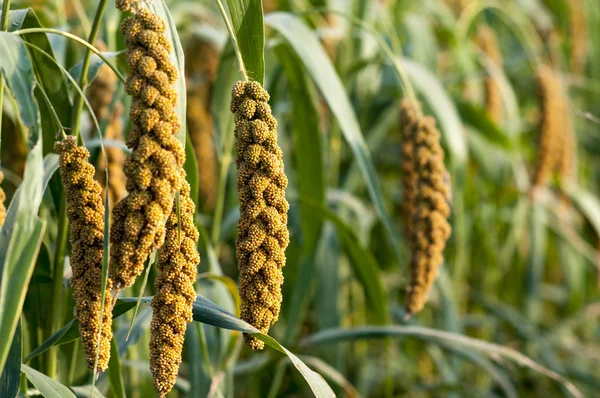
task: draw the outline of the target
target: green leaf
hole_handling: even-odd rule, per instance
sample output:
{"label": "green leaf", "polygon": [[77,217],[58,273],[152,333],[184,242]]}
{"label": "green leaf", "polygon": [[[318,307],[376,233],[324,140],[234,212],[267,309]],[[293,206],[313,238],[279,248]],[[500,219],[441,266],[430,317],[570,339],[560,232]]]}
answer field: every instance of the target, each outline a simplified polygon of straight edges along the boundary
{"label": "green leaf", "polygon": [[72,391],[63,385],[40,372],[22,363],[21,368],[22,372],[25,373],[28,379],[45,398],[76,398]]}
{"label": "green leaf", "polygon": [[38,210],[41,202],[43,190],[43,178],[42,143],[38,141],[27,157],[24,179],[10,205],[0,238],[0,371],[3,369],[18,321],[20,316],[30,280],[41,244],[46,222],[37,217]]}
{"label": "green leaf", "polygon": [[510,150],[513,149],[512,143],[506,133],[502,131],[500,127],[491,120],[484,109],[471,103],[461,101],[457,101],[457,107],[463,120],[477,130],[484,137],[490,142],[495,144],[506,150]]}
{"label": "green leaf", "polygon": [[17,103],[19,112],[19,117],[24,126],[32,131],[35,138],[39,133],[40,117],[38,107],[34,97],[35,78],[31,62],[24,44],[21,38],[15,35],[4,32],[0,32],[0,53],[3,55],[0,58],[0,70],[8,87]]}
{"label": "green leaf", "polygon": [[[27,47],[40,90],[43,90],[53,107],[55,112],[63,126],[69,126],[71,121],[72,103],[66,79],[58,65],[48,60],[46,56],[35,49]],[[32,28],[38,28],[42,27],[34,11],[30,7],[29,9],[10,11],[9,16],[9,31]],[[53,148],[54,137],[60,126],[56,126],[50,115],[50,111],[44,111],[46,107],[40,103],[40,97],[36,95],[42,111],[42,122],[45,126],[44,131],[44,144],[43,151],[44,155],[51,152]],[[31,33],[21,36],[22,40],[41,49],[54,59],[54,53],[46,33]]]}
{"label": "green leaf", "polygon": [[[291,120],[294,145],[295,164],[297,171],[299,196],[308,198],[324,206],[325,202],[325,188],[319,119],[319,113],[315,104],[315,99],[309,88],[306,74],[298,58],[288,45],[282,44],[276,47],[276,52],[287,78],[288,84],[288,91],[292,104]],[[301,203],[301,220],[303,240],[303,252],[306,256],[314,251],[322,229],[322,218],[312,213],[310,209]]]}
{"label": "green leaf", "polygon": [[[271,347],[287,355],[294,365],[306,380],[316,397],[335,397],[335,395],[325,380],[317,373],[308,368],[301,360],[271,337],[262,333],[256,328],[223,309],[207,299],[201,296],[197,296],[196,300],[193,304],[193,320],[218,327],[242,332],[251,334],[264,342]],[[138,298],[127,298],[119,300],[128,303],[135,304]],[[142,302],[151,303],[152,297],[143,297]]]}
{"label": "green leaf", "polygon": [[293,49],[321,92],[335,116],[354,155],[367,185],[371,199],[394,247],[397,257],[400,258],[401,249],[398,240],[399,235],[386,210],[380,185],[372,159],[363,136],[356,116],[344,87],[331,62],[315,34],[301,20],[289,13],[278,12],[270,14],[265,18],[265,22],[280,33]]}
{"label": "green leaf", "polygon": [[113,396],[117,398],[126,398],[125,387],[122,371],[121,362],[119,351],[115,337],[111,341],[111,351],[110,356],[109,365],[107,369],[107,375],[110,382],[111,391]]}
{"label": "green leaf", "polygon": [[0,397],[7,397],[9,398],[16,397],[19,391],[20,384],[21,368],[22,335],[21,330],[21,321],[19,321],[12,342],[6,363],[0,377]]}
{"label": "green leaf", "polygon": [[[76,340],[80,337],[78,328],[79,324],[76,319],[73,319],[64,326],[53,335],[41,344],[24,358],[25,363],[45,352],[53,346],[58,345],[65,344]],[[125,302],[118,300],[113,310],[113,318],[117,318],[119,316],[135,307],[136,302],[130,302],[132,301]]]}
{"label": "green leaf", "polygon": [[583,398],[582,393],[567,379],[555,372],[537,363],[525,355],[514,349],[454,333],[428,328],[416,326],[366,326],[350,329],[330,329],[319,332],[302,340],[300,344],[304,346],[311,346],[323,344],[337,343],[350,340],[390,337],[412,337],[429,341],[449,347],[463,347],[484,353],[493,358],[500,358],[512,360],[519,365],[529,368],[554,380],[563,385],[573,396]]}
{"label": "green leaf", "polygon": [[[106,63],[101,57],[94,53],[93,52],[90,58],[90,63],[88,71],[88,82],[92,82],[95,78],[99,69]],[[69,70],[69,74],[77,81],[79,81],[83,64],[83,60],[75,65]],[[102,52],[103,56],[111,60],[125,54],[124,49],[123,51],[113,52]]]}
{"label": "green leaf", "polygon": [[150,10],[162,18],[165,22],[167,27],[165,34],[168,40],[173,46],[173,50],[169,58],[176,68],[178,72],[177,80],[175,83],[175,88],[178,95],[177,100],[176,112],[179,118],[182,127],[176,136],[182,145],[185,147],[186,141],[186,108],[187,104],[184,59],[184,54],[177,30],[176,24],[164,0],[148,0],[147,4]]}
{"label": "green leaf", "polygon": [[199,176],[196,155],[188,132],[186,135],[186,147],[185,145],[186,158],[185,163],[183,167],[185,171],[187,176],[186,178],[191,187],[190,195],[195,205],[196,209],[199,209],[198,197],[199,187]]}
{"label": "green leaf", "polygon": [[264,84],[264,51],[265,43],[262,4],[262,0],[227,0],[227,2],[231,17],[234,31],[246,70],[250,79],[257,81],[262,85]]}
{"label": "green leaf", "polygon": [[423,66],[404,57],[401,61],[411,81],[415,88],[425,99],[427,103],[436,116],[441,130],[444,134],[445,141],[454,159],[458,165],[463,165],[466,161],[468,155],[466,139],[461,121],[456,108],[443,86],[434,74]]}
{"label": "green leaf", "polygon": [[369,312],[373,314],[377,323],[383,324],[388,322],[387,297],[381,282],[381,277],[376,259],[372,253],[360,243],[353,230],[341,219],[332,211],[306,198],[300,198],[300,203],[303,203],[310,208],[315,214],[319,214],[323,218],[329,220],[335,227],[339,237],[350,257],[352,269],[363,288],[365,296],[369,304]]}
{"label": "green leaf", "polygon": [[567,192],[570,197],[577,205],[594,229],[597,235],[600,236],[600,200],[593,194],[582,187],[577,185],[570,186],[567,186]]}

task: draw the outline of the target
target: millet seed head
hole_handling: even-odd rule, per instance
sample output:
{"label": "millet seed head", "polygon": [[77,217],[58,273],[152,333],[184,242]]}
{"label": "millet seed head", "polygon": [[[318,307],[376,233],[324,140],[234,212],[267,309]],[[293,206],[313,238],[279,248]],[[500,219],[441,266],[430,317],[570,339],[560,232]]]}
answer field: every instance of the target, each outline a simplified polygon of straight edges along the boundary
{"label": "millet seed head", "polygon": [[[4,191],[0,186],[0,228],[4,223],[4,221],[6,217],[6,208],[4,203],[6,199],[6,196]],[[4,175],[2,171],[0,171],[0,183],[2,183],[4,179]]]}
{"label": "millet seed head", "polygon": [[101,291],[105,208],[102,201],[100,185],[93,179],[94,167],[88,163],[89,153],[86,148],[77,145],[75,137],[70,136],[61,142],[56,143],[54,149],[59,155],[60,172],[65,194],[67,214],[70,225],[70,239],[72,250],[70,261],[73,275],[70,283],[74,290],[75,308],[74,313],[79,322],[79,329],[89,369],[93,369],[98,345],[98,334],[101,328],[101,333],[98,362],[98,370],[103,371],[107,368],[110,354],[110,343],[112,335],[111,279],[108,280],[105,293],[104,310],[101,323]]}
{"label": "millet seed head", "polygon": [[539,146],[532,186],[532,196],[536,189],[549,184],[553,172],[558,172],[562,181],[571,179],[574,173],[576,158],[576,145],[574,131],[570,117],[569,98],[559,72],[548,66],[541,66],[536,73],[542,115],[539,130]]}
{"label": "millet seed head", "polygon": [[[501,122],[503,111],[503,107],[502,94],[499,86],[493,77],[489,74],[484,78],[486,111],[490,119],[497,123]],[[481,26],[477,33],[477,41],[482,51],[486,55],[493,66],[502,69],[503,59],[498,44],[495,32],[489,26]]]}
{"label": "millet seed head", "polygon": [[450,215],[450,200],[451,196],[449,178],[444,163],[444,153],[440,143],[440,135],[435,125],[435,121],[432,117],[419,118],[418,113],[407,100],[401,103],[401,114],[403,137],[403,163],[405,198],[404,213],[407,237],[411,252],[410,261],[410,280],[405,299],[405,307],[408,315],[415,314],[422,310],[427,301],[429,293],[443,260],[443,250],[452,230],[447,220]]}
{"label": "millet seed head", "polygon": [[[237,230],[236,253],[240,274],[241,318],[265,333],[277,321],[282,301],[281,286],[283,282],[282,268],[285,264],[285,251],[289,242],[289,233],[287,227],[287,213],[289,206],[284,196],[288,181],[284,171],[282,152],[277,143],[276,122],[271,113],[268,103],[269,95],[258,82],[237,82],[232,88],[231,110],[234,114],[235,124],[237,179],[237,187],[240,206],[240,217]],[[264,343],[250,335],[244,335],[246,342],[252,349],[263,349]]]}
{"label": "millet seed head", "polygon": [[135,13],[122,21],[121,31],[125,37],[127,60],[132,72],[127,81],[126,92],[133,97],[130,115],[132,126],[126,144],[132,150],[131,155],[125,162],[123,168],[127,178],[126,187],[128,195],[116,205],[112,212],[114,221],[111,236],[110,274],[117,290],[131,286],[143,269],[143,264],[152,251],[160,247],[165,239],[165,223],[171,211],[174,193],[181,188],[181,177],[179,172],[185,160],[185,151],[174,136],[182,127],[175,110],[177,95],[173,84],[177,77],[176,69],[169,59],[171,47],[165,34],[165,24],[159,16],[144,8],[137,2],[116,2]]}
{"label": "millet seed head", "polygon": [[181,169],[182,188],[179,194],[179,220],[177,212],[177,202],[173,204],[166,226],[166,237],[164,243],[158,252],[157,268],[160,273],[155,282],[156,294],[152,300],[153,316],[151,325],[150,346],[150,368],[153,378],[154,386],[162,398],[173,388],[177,378],[181,357],[187,323],[192,321],[192,305],[196,297],[194,288],[200,256],[196,248],[199,235],[194,223],[195,206],[190,196],[190,186],[185,179],[185,172]]}
{"label": "millet seed head", "polygon": [[213,122],[210,110],[211,92],[216,76],[219,59],[219,54],[214,44],[205,38],[195,37],[189,40],[185,49],[186,69],[187,104],[187,124],[191,142],[196,156],[199,181],[199,200],[201,209],[205,212],[211,212],[214,208],[216,200],[217,182],[217,162],[213,137]]}

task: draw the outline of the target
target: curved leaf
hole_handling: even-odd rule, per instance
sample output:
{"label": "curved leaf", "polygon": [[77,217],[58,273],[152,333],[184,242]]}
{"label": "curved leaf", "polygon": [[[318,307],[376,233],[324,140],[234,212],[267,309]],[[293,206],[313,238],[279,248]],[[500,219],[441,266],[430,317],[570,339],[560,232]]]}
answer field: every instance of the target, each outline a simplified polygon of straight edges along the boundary
{"label": "curved leaf", "polygon": [[522,366],[529,368],[562,384],[573,396],[583,398],[582,393],[567,379],[555,372],[537,363],[525,355],[514,349],[454,333],[428,328],[416,326],[367,326],[350,329],[330,329],[319,332],[302,340],[300,344],[304,346],[309,346],[332,343],[337,343],[350,340],[389,337],[413,337],[452,347],[461,346],[487,354],[492,358],[502,358],[509,359]]}
{"label": "curved leaf", "polygon": [[467,145],[463,127],[458,113],[454,104],[444,88],[435,75],[423,66],[409,59],[403,58],[401,61],[412,83],[416,89],[425,99],[427,103],[436,116],[441,130],[444,134],[445,141],[454,159],[458,165],[465,164],[467,157]]}
{"label": "curved leaf", "polygon": [[[262,333],[254,327],[218,306],[209,300],[201,296],[197,296],[196,300],[193,304],[193,319],[196,321],[222,328],[251,334],[264,342],[271,347],[287,355],[294,365],[302,375],[309,385],[316,397],[335,397],[335,395],[327,383],[320,375],[309,368],[296,356],[271,337]],[[126,298],[119,301],[135,304],[138,298]],[[142,302],[151,303],[152,297],[143,297]]]}
{"label": "curved leaf", "polygon": [[388,321],[387,297],[381,282],[381,277],[376,259],[371,252],[362,245],[350,227],[332,211],[306,198],[300,198],[300,203],[304,204],[317,214],[333,223],[340,239],[343,243],[350,257],[352,268],[357,278],[360,282],[362,286],[370,308],[369,312],[373,314],[378,323],[384,324]]}
{"label": "curved leaf", "polygon": [[42,143],[41,138],[27,156],[24,179],[17,191],[9,207],[5,223],[1,228],[0,243],[0,371],[3,369],[24,302],[30,280],[41,245],[43,232],[46,224],[37,215],[42,198],[43,183]]}
{"label": "curved leaf", "polygon": [[343,134],[353,152],[367,186],[372,201],[387,231],[398,258],[400,258],[401,251],[398,239],[399,235],[386,210],[383,199],[383,195],[371,156],[364,139],[356,116],[344,87],[331,62],[315,34],[300,19],[289,13],[275,12],[266,16],[265,22],[280,33],[293,49],[323,95],[340,126]]}
{"label": "curved leaf", "polygon": [[40,119],[38,107],[34,97],[35,78],[31,62],[24,44],[21,38],[15,35],[4,32],[0,32],[0,53],[3,55],[0,58],[0,71],[9,89],[17,102],[20,120],[26,128],[33,130],[33,136],[36,137],[39,133],[39,127]]}
{"label": "curved leaf", "polygon": [[22,372],[25,373],[28,379],[40,392],[45,398],[76,398],[72,391],[63,385],[40,372],[22,363],[21,368]]}
{"label": "curved leaf", "polygon": [[242,56],[245,68],[250,78],[264,85],[264,46],[265,42],[262,4],[262,0],[227,0],[228,7],[231,15],[232,24]]}

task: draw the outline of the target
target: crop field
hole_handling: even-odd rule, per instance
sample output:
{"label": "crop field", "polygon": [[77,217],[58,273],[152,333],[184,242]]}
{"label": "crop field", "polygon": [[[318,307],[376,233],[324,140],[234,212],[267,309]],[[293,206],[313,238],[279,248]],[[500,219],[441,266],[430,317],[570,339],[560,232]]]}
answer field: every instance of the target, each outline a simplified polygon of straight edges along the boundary
{"label": "crop field", "polygon": [[325,398],[600,397],[600,1],[591,0],[0,0],[0,398],[179,398]]}

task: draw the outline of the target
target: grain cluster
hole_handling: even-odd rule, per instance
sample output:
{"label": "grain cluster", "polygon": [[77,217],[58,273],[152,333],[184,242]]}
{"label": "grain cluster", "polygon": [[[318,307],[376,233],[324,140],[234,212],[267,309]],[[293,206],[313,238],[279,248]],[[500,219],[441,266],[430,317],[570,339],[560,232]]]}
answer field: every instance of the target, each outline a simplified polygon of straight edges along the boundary
{"label": "grain cluster", "polygon": [[187,94],[187,123],[190,140],[196,157],[199,181],[199,202],[201,209],[205,212],[211,212],[215,206],[217,187],[217,162],[214,143],[214,133],[213,120],[210,112],[212,88],[216,77],[219,58],[219,54],[214,44],[204,38],[199,37],[191,39],[186,48],[185,57],[186,61],[185,65]]}
{"label": "grain cluster", "polygon": [[174,86],[178,72],[169,59],[171,45],[165,34],[166,26],[160,17],[132,1],[118,1],[117,5],[124,11],[134,12],[121,23],[121,31],[125,38],[127,61],[132,73],[126,81],[126,91],[132,98],[130,117],[132,127],[127,138],[127,145],[131,150],[131,155],[124,164],[124,171],[127,178],[126,187],[128,195],[115,206],[113,213],[114,224],[111,233],[111,243],[110,274],[117,290],[131,286],[143,269],[144,262],[152,252],[163,244],[165,237],[165,222],[171,211],[174,193],[181,188],[180,170],[185,160],[185,152],[175,136],[182,127],[175,110],[177,95]]}
{"label": "grain cluster", "polygon": [[[70,262],[72,270],[71,284],[73,288],[75,304],[74,314],[79,323],[80,336],[89,368],[93,370],[97,349],[99,353],[98,360],[98,370],[103,371],[107,368],[110,355],[110,342],[112,337],[111,290],[111,282],[109,278],[106,288],[103,314],[101,317],[101,294],[105,210],[101,195],[101,187],[94,179],[94,168],[88,161],[90,154],[85,147],[77,145],[76,138],[68,135],[63,141],[55,143],[55,150],[59,155],[60,174],[64,188],[66,204],[66,211],[70,226],[70,240],[72,248]],[[97,339],[101,328],[100,340]]]}
{"label": "grain cluster", "polygon": [[[117,79],[114,73],[107,65],[103,65],[99,69],[96,77],[88,89],[87,94],[93,112],[100,123],[106,119],[106,126],[103,139],[117,142],[123,140],[122,134],[123,126],[122,118],[123,114],[123,106],[121,102],[112,103],[117,89]],[[99,182],[103,190],[103,199],[108,188],[109,202],[111,214],[113,206],[126,196],[126,177],[123,171],[126,157],[120,148],[113,146],[105,146],[106,160],[102,154],[98,160],[95,179]],[[106,171],[108,169],[108,185]]]}
{"label": "grain cluster", "polygon": [[[485,99],[485,105],[487,113],[490,119],[497,123],[500,123],[503,115],[503,107],[502,94],[499,86],[495,78],[489,73],[484,77]],[[502,69],[503,59],[498,45],[497,38],[493,30],[487,26],[483,26],[478,29],[477,39],[479,46],[488,59],[492,66],[496,68]]]}
{"label": "grain cluster", "polygon": [[[0,226],[2,226],[6,217],[6,208],[4,203],[6,199],[6,196],[4,191],[0,186]],[[0,171],[0,183],[2,183],[4,179],[4,175],[2,171]]]}
{"label": "grain cluster", "polygon": [[[238,82],[232,88],[231,110],[234,114],[235,126],[237,176],[237,187],[240,206],[240,216],[237,229],[236,252],[240,274],[241,318],[266,334],[278,318],[282,300],[281,288],[283,281],[282,268],[286,262],[285,251],[289,241],[289,233],[287,227],[287,214],[289,206],[285,196],[288,181],[284,171],[282,152],[277,142],[277,123],[268,104],[269,94],[256,82]],[[252,349],[263,349],[264,343],[252,336],[245,335],[246,342]]]}
{"label": "grain cluster", "polygon": [[450,187],[449,178],[444,163],[444,153],[440,143],[440,134],[435,125],[435,120],[431,117],[420,117],[418,109],[405,99],[401,105],[401,123],[403,130],[404,149],[403,154],[405,156],[403,170],[409,175],[404,177],[404,192],[409,192],[404,201],[410,201],[404,207],[406,212],[410,211],[413,214],[408,214],[407,240],[410,251],[410,280],[405,299],[405,308],[408,316],[421,312],[428,299],[429,292],[437,276],[438,270],[443,262],[443,253],[452,229],[447,221],[450,215]]}
{"label": "grain cluster", "polygon": [[165,242],[158,252],[157,266],[159,274],[155,281],[156,293],[152,300],[151,304],[153,311],[150,340],[150,369],[152,373],[154,385],[162,398],[174,387],[182,357],[182,352],[187,322],[192,322],[192,305],[196,296],[194,288],[200,257],[196,247],[199,235],[194,223],[195,206],[190,196],[190,186],[185,179],[185,173],[181,170],[183,183],[179,195],[179,215],[177,201],[174,202],[171,213],[167,221]]}
{"label": "grain cluster", "polygon": [[570,114],[569,99],[561,77],[558,71],[548,66],[541,66],[538,70],[536,75],[539,97],[541,105],[541,120],[539,130],[539,147],[532,184],[533,188],[532,193],[538,188],[549,185],[551,181],[553,173],[558,173],[562,184],[567,182],[574,177],[576,158],[576,140]]}

